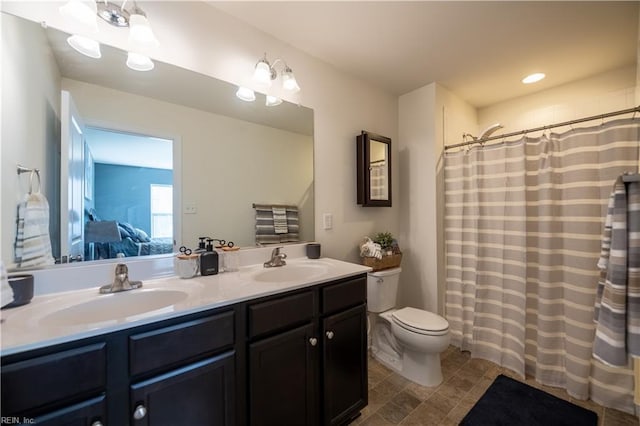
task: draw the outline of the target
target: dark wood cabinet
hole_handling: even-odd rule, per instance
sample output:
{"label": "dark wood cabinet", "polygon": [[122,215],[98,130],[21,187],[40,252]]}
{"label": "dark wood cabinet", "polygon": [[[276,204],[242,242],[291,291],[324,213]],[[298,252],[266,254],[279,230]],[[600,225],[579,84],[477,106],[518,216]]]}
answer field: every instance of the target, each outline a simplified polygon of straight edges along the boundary
{"label": "dark wood cabinet", "polygon": [[235,425],[238,393],[246,390],[236,379],[235,308],[217,309],[105,334],[105,335],[2,357],[2,416],[23,419],[50,426],[150,425],[154,426],[190,424],[199,425]]}
{"label": "dark wood cabinet", "polygon": [[33,419],[48,425],[72,425],[90,424],[96,421],[104,422],[105,417],[104,396],[106,388],[106,344],[101,342],[93,344],[84,343],[76,347],[34,357],[3,365],[1,374],[2,388],[2,416],[10,418]]}
{"label": "dark wood cabinet", "polygon": [[319,347],[312,323],[253,343],[249,345],[249,419],[251,425],[312,425],[317,423],[317,389],[316,369]]}
{"label": "dark wood cabinet", "polygon": [[111,425],[126,426],[203,425],[334,425],[349,422],[367,404],[366,335],[366,275],[362,275],[322,284],[122,330],[1,357],[2,416],[30,419],[47,426],[90,426]]}
{"label": "dark wood cabinet", "polygon": [[[366,307],[366,278],[362,276],[354,279],[345,279],[319,286],[313,290],[280,297],[273,297],[249,306],[249,336],[256,335],[260,337],[249,341],[249,408],[251,425],[333,425],[344,424],[358,415],[367,402]],[[250,331],[260,330],[270,337]]]}
{"label": "dark wood cabinet", "polygon": [[130,393],[131,424],[138,426],[212,425],[227,425],[231,426],[235,424],[234,365],[234,352],[229,352],[203,360],[132,385]]}
{"label": "dark wood cabinet", "polygon": [[106,403],[106,399],[104,395],[101,396],[66,407],[47,414],[35,417],[35,424],[42,426],[107,426]]}
{"label": "dark wood cabinet", "polygon": [[366,305],[362,304],[353,308],[327,317],[322,320],[322,334],[324,339],[322,360],[323,364],[323,403],[325,424],[336,425],[345,423],[367,405],[368,400],[366,338]]}

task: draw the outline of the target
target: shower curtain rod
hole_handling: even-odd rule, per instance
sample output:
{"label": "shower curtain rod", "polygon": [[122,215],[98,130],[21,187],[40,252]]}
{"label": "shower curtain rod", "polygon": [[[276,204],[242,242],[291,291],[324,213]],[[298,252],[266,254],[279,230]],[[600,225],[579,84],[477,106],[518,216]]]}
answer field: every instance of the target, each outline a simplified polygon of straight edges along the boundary
{"label": "shower curtain rod", "polygon": [[488,141],[499,139],[505,139],[505,138],[549,129],[559,127],[571,125],[584,122],[607,118],[628,113],[636,113],[640,112],[640,105],[633,108],[587,117],[549,125],[542,126],[530,129],[508,133],[500,135],[492,136],[486,138],[469,141],[451,145],[444,146],[445,150],[459,147],[478,143],[483,144]]}

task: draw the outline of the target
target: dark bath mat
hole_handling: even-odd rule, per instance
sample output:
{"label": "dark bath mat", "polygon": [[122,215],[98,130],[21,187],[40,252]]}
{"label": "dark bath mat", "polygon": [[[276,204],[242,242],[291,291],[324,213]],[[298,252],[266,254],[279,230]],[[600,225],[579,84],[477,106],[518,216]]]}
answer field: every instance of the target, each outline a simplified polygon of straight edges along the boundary
{"label": "dark bath mat", "polygon": [[598,420],[596,413],[561,399],[535,388],[500,374],[461,422],[459,426],[597,426]]}

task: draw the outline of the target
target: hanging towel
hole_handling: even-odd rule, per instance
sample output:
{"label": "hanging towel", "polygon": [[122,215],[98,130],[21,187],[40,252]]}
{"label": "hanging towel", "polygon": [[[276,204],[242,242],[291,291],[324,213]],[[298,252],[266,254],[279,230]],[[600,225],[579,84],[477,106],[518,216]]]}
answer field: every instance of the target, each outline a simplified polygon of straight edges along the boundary
{"label": "hanging towel", "polygon": [[595,308],[596,333],[593,349],[594,357],[609,365],[624,366],[628,365],[628,354],[634,357],[640,357],[640,182],[630,182],[626,184],[620,176],[616,181],[608,203],[608,210],[603,234],[601,256],[598,262],[600,277],[598,284]]}
{"label": "hanging towel", "polygon": [[35,192],[27,195],[23,201],[18,205],[17,224],[17,228],[15,246],[15,262],[18,267],[28,267],[50,265],[55,263],[53,258],[49,231],[49,205],[45,196],[39,192]]}
{"label": "hanging towel", "polygon": [[282,207],[277,207],[273,206],[272,209],[274,228],[274,232],[277,234],[286,234],[289,232],[287,222],[287,213],[286,208]]}
{"label": "hanging towel", "polygon": [[[273,244],[289,242],[299,242],[299,225],[298,210],[297,206],[289,206],[265,204],[254,204],[252,205],[255,210],[256,224],[255,231],[256,244]],[[282,207],[285,212],[285,217],[287,229],[287,233],[276,233],[274,221],[274,207]]]}

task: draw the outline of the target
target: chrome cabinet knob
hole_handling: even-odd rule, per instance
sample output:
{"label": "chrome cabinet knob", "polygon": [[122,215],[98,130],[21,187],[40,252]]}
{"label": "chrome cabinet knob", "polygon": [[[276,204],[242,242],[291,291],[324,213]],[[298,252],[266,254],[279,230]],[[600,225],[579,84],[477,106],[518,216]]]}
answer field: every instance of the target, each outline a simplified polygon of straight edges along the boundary
{"label": "chrome cabinet knob", "polygon": [[316,346],[317,344],[317,338],[312,337],[312,338],[309,339],[309,341],[312,346]]}
{"label": "chrome cabinet knob", "polygon": [[144,405],[141,404],[136,407],[134,411],[133,416],[135,420],[139,420],[143,419],[146,415],[147,414],[147,410]]}
{"label": "chrome cabinet knob", "polygon": [[332,340],[334,336],[334,332],[332,331],[327,331],[326,334],[327,339]]}

